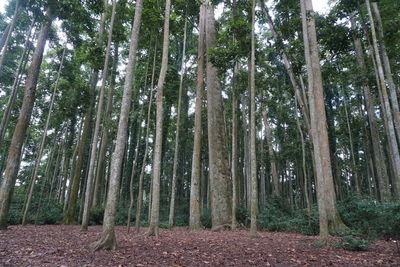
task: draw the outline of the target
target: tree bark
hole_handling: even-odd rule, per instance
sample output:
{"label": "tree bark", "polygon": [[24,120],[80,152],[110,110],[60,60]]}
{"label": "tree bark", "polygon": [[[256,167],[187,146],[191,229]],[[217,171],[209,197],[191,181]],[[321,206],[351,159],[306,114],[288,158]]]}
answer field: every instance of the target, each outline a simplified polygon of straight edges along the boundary
{"label": "tree bark", "polygon": [[258,191],[257,170],[256,147],[256,115],[255,92],[255,10],[256,0],[252,0],[252,19],[251,42],[251,58],[250,81],[250,156],[251,178],[251,209],[250,213],[251,217],[250,232],[250,237],[260,237],[257,233],[257,224],[258,202]]}
{"label": "tree bark", "polygon": [[163,93],[168,66],[169,46],[169,25],[171,6],[171,0],[166,0],[164,23],[164,30],[162,54],[161,68],[157,85],[156,106],[156,129],[153,162],[152,192],[151,213],[149,228],[146,236],[155,235],[157,239],[159,235],[159,219],[160,197],[160,184],[161,164],[161,160],[163,137],[163,118],[164,114],[163,107]]}
{"label": "tree bark", "polygon": [[330,154],[329,141],[327,129],[327,125],[324,99],[318,47],[315,24],[314,13],[311,0],[301,0],[303,25],[303,30],[305,46],[305,52],[309,81],[311,126],[317,177],[317,193],[320,223],[320,237],[323,242],[326,242],[330,232],[338,232],[345,227],[336,209],[336,198],[334,188]]}
{"label": "tree bark", "polygon": [[21,159],[21,151],[26,132],[32,112],[36,94],[36,89],[45,46],[52,19],[52,9],[47,8],[45,20],[41,28],[39,36],[26,81],[25,91],[21,109],[12,138],[8,154],[7,163],[0,190],[0,229],[7,229],[7,220],[10,203]]}
{"label": "tree bark", "polygon": [[137,46],[138,48],[138,39],[140,28],[143,4],[143,0],[137,0],[135,10],[135,15],[131,33],[130,46],[127,66],[126,69],[125,81],[122,100],[121,109],[117,133],[117,139],[111,162],[111,171],[109,179],[108,191],[103,223],[103,230],[99,240],[91,244],[91,248],[94,250],[107,249],[116,249],[116,241],[114,229],[116,209],[117,203],[121,172],[122,163],[127,140],[128,122],[131,102],[133,78],[135,69]]}
{"label": "tree bark", "polygon": [[197,73],[197,80],[196,91],[195,108],[194,131],[191,177],[190,198],[189,230],[193,231],[201,229],[200,214],[200,203],[201,167],[201,150],[202,128],[202,107],[204,87],[204,67],[205,45],[205,6],[203,3],[200,7],[199,30],[198,49],[197,66],[198,64]]}
{"label": "tree bark", "polygon": [[272,180],[273,188],[273,194],[278,197],[281,195],[279,187],[279,180],[276,163],[275,153],[273,148],[272,133],[271,129],[269,125],[267,111],[265,111],[267,110],[263,111],[263,119],[265,130],[265,134],[267,142],[270,162]]}
{"label": "tree bark", "polygon": [[[229,164],[227,149],[227,142],[226,138],[222,95],[220,87],[220,83],[216,68],[211,61],[210,54],[207,52],[207,62],[206,66],[207,76],[207,107],[208,129],[209,163],[209,173],[211,204],[212,228],[215,229],[225,224],[230,224],[232,219],[231,196],[231,186]],[[215,48],[216,32],[215,27],[214,8],[210,0],[205,0],[206,10],[206,49],[209,51]]]}

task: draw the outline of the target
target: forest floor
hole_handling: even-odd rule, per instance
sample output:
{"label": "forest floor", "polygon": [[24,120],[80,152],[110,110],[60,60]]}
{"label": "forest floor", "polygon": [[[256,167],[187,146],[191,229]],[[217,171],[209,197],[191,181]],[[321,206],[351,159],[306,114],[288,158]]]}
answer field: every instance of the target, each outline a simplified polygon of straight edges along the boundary
{"label": "forest floor", "polygon": [[[92,252],[89,248],[90,243],[97,240],[102,229],[100,225],[89,227],[89,232],[79,232],[79,226],[52,225],[36,226],[10,226],[8,231],[0,231],[0,266],[97,266],[233,266],[400,266],[400,255],[397,251],[396,244],[391,241],[377,241],[369,247],[367,251],[357,252],[347,251],[341,248],[329,246],[316,248],[313,244],[317,237],[290,233],[266,232],[259,232],[261,238],[250,238],[247,230],[216,232],[205,230],[194,232],[188,232],[185,227],[177,227],[172,231],[161,229],[159,239],[136,234],[132,228],[130,234],[126,232],[126,227],[118,226],[116,232],[118,244],[118,249],[114,251],[104,251]],[[141,234],[147,229],[141,228]]]}

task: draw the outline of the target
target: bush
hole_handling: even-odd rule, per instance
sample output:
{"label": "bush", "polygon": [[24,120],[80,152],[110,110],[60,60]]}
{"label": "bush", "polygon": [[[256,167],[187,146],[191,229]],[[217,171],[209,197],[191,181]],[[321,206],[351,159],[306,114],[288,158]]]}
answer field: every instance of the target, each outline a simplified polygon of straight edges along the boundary
{"label": "bush", "polygon": [[363,251],[367,249],[369,245],[369,242],[363,239],[351,236],[344,236],[346,237],[342,237],[340,241],[332,245],[334,246],[341,247],[346,250],[353,251]]}
{"label": "bush", "polygon": [[92,208],[90,211],[89,221],[89,225],[100,225],[103,223],[104,211],[104,207],[101,206],[101,207]]}
{"label": "bush", "polygon": [[204,209],[201,215],[201,218],[200,218],[202,226],[206,228],[209,228],[209,230],[212,226],[211,214],[211,210],[206,208],[207,209]]}
{"label": "bush", "polygon": [[[41,208],[40,211],[39,215],[37,219],[37,224],[57,224],[61,222],[63,218],[63,207],[61,204],[55,203],[57,204],[46,205]],[[32,216],[36,216],[36,209],[33,209],[30,218],[31,218],[30,222],[33,223],[35,218]]]}

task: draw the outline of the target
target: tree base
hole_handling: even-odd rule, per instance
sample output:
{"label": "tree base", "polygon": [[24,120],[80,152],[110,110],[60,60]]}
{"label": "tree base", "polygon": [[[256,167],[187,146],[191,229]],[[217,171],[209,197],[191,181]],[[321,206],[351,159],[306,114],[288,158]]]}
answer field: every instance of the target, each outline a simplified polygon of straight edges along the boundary
{"label": "tree base", "polygon": [[261,236],[256,232],[258,231],[254,231],[250,230],[250,232],[249,237],[252,238],[260,238]]}
{"label": "tree base", "polygon": [[101,236],[100,240],[97,241],[91,244],[90,247],[92,251],[105,250],[115,250],[117,247],[116,241],[115,234],[113,230],[108,230],[104,232],[103,232]]}
{"label": "tree base", "polygon": [[151,225],[146,233],[144,233],[144,236],[148,237],[151,236],[155,236],[157,240],[159,237],[159,231],[158,227],[152,226]]}
{"label": "tree base", "polygon": [[211,231],[218,232],[227,230],[231,230],[231,225],[229,224],[221,224],[223,225],[219,225],[212,228]]}

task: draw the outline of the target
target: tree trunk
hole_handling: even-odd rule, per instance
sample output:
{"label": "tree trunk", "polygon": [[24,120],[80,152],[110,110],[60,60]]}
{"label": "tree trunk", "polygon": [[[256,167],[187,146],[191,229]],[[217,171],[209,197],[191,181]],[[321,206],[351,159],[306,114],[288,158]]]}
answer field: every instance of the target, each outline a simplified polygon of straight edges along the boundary
{"label": "tree trunk", "polygon": [[141,213],[143,198],[143,183],[148,154],[149,146],[149,139],[150,127],[152,103],[153,99],[153,92],[154,84],[155,72],[157,53],[157,39],[155,44],[153,60],[152,73],[151,79],[150,94],[147,113],[146,133],[145,136],[145,148],[141,170],[139,178],[138,192],[136,213],[135,224],[136,233],[139,233],[140,229],[141,217]]}
{"label": "tree trunk", "polygon": [[96,172],[96,178],[95,182],[93,198],[92,207],[98,207],[100,204],[100,199],[102,191],[102,185],[103,187],[106,166],[105,157],[107,152],[107,148],[109,144],[109,140],[108,140],[110,132],[109,124],[113,106],[113,98],[115,86],[115,81],[117,73],[118,60],[118,52],[119,46],[116,42],[114,50],[115,50],[114,55],[113,70],[112,70],[110,87],[108,92],[106,110],[104,116],[104,123],[106,127],[103,127],[101,139],[101,142]]}
{"label": "tree trunk", "polygon": [[[362,45],[360,40],[356,34],[353,35],[353,40],[359,69],[362,75],[362,79],[363,85],[362,85],[365,102],[365,106],[367,111],[370,133],[372,145],[373,155],[373,159],[375,163],[377,178],[379,185],[380,196],[382,201],[387,201],[390,197],[390,193],[387,182],[388,180],[388,176],[386,164],[384,158],[383,150],[382,146],[380,142],[380,134],[378,130],[378,126],[374,106],[373,97],[368,83],[367,70]],[[356,25],[354,17],[355,14],[352,14],[350,18],[352,30],[355,31],[356,29]]]}
{"label": "tree trunk", "polygon": [[255,88],[255,6],[256,0],[252,0],[252,20],[251,43],[251,58],[250,81],[250,154],[251,182],[251,209],[250,213],[251,217],[250,234],[251,237],[260,237],[257,233],[257,224],[258,202],[258,190],[257,171],[256,148],[256,119]]}
{"label": "tree trunk", "polygon": [[375,16],[377,24],[377,30],[379,38],[379,42],[383,61],[383,67],[385,72],[386,82],[388,86],[389,92],[390,101],[391,103],[395,127],[397,135],[400,139],[400,112],[397,94],[396,89],[396,85],[393,79],[393,75],[391,70],[390,61],[387,52],[386,46],[384,40],[384,36],[382,20],[380,14],[377,2],[371,2],[372,6]]}
{"label": "tree trunk", "polygon": [[0,71],[1,69],[4,61],[5,55],[7,52],[8,45],[18,17],[20,12],[21,8],[19,4],[19,0],[16,0],[13,17],[9,25],[9,27],[7,27],[7,30],[2,37],[1,41],[0,42],[0,53],[2,50],[2,54],[0,56]]}
{"label": "tree trunk", "polygon": [[168,67],[169,45],[169,25],[171,6],[171,0],[166,0],[164,23],[164,30],[162,54],[161,68],[157,85],[156,106],[156,129],[153,162],[152,192],[151,215],[149,229],[146,235],[155,235],[157,239],[159,235],[159,223],[160,189],[161,160],[163,137],[163,118],[164,114],[163,109],[163,94],[166,75]]}
{"label": "tree trunk", "polygon": [[334,188],[330,154],[329,141],[327,129],[327,125],[324,99],[318,45],[316,34],[314,14],[311,0],[301,0],[305,51],[309,81],[311,126],[312,128],[312,136],[317,177],[317,194],[320,223],[320,238],[325,242],[329,236],[329,232],[338,232],[345,227],[336,209],[336,198]]}
{"label": "tree trunk", "polygon": [[200,7],[199,29],[198,50],[198,60],[196,93],[195,108],[194,131],[191,177],[190,198],[189,230],[193,231],[201,229],[200,212],[200,197],[201,173],[202,169],[201,160],[201,150],[202,128],[202,107],[204,87],[204,66],[205,44],[205,6],[203,3]]}
{"label": "tree trunk", "polygon": [[[104,99],[104,94],[108,73],[109,62],[111,46],[113,29],[116,10],[116,1],[112,0],[112,13],[109,32],[108,34],[107,47],[106,49],[104,65],[102,73],[102,81],[100,90],[99,101],[97,109],[96,119],[90,154],[89,167],[87,179],[85,197],[83,214],[82,218],[81,231],[87,231],[89,221],[90,209],[92,205],[93,193],[93,185],[95,178],[95,166],[99,134],[103,111]],[[108,0],[105,0],[105,9],[108,4]]]}
{"label": "tree trunk", "polygon": [[[220,87],[220,83],[216,68],[211,61],[210,54],[207,52],[207,62],[206,66],[207,74],[207,107],[208,129],[209,163],[209,174],[211,201],[212,228],[215,229],[225,224],[230,224],[232,219],[231,196],[231,186],[229,164],[227,149],[227,142],[226,138],[222,95]],[[205,0],[206,10],[206,48],[208,52],[215,47],[216,34],[215,27],[214,8],[210,0]]]}
{"label": "tree trunk", "polygon": [[184,29],[183,45],[182,58],[182,62],[180,80],[178,96],[177,117],[175,143],[174,151],[173,170],[171,196],[169,215],[169,219],[168,226],[170,230],[174,226],[174,222],[175,200],[176,192],[177,172],[178,166],[178,160],[179,144],[181,117],[182,102],[183,80],[185,75],[186,69],[185,65],[186,55],[186,42],[187,32],[186,34],[187,26],[187,20],[185,20]]}
{"label": "tree trunk", "polygon": [[267,142],[269,155],[271,170],[272,181],[273,187],[273,194],[278,197],[280,196],[279,181],[278,173],[276,163],[275,153],[274,153],[272,137],[272,133],[271,129],[269,125],[267,111],[263,111],[263,119],[265,130],[265,134]]}
{"label": "tree trunk", "polygon": [[111,167],[111,171],[109,179],[107,198],[103,222],[103,230],[99,240],[91,244],[91,248],[94,250],[107,249],[116,249],[116,241],[114,229],[116,209],[117,203],[123,157],[127,140],[128,122],[131,102],[133,78],[135,69],[137,46],[138,48],[138,39],[140,28],[143,3],[143,0],[137,0],[135,8],[135,13],[130,42],[130,46],[127,66],[126,69],[125,81],[122,100],[121,109],[117,133],[115,149],[112,156]]}
{"label": "tree trunk", "polygon": [[[399,199],[400,189],[400,157],[398,145],[395,131],[393,115],[386,86],[384,72],[380,55],[378,45],[375,28],[369,0],[366,0],[366,4],[370,20],[371,31],[372,35],[373,46],[379,79],[382,93],[383,103],[385,113],[386,117],[388,136],[389,145],[392,155],[394,177],[393,178],[393,185],[395,189],[396,194],[396,198]],[[397,101],[397,97],[395,94],[395,98]],[[394,108],[394,114],[396,111]]]}
{"label": "tree trunk", "polygon": [[64,60],[66,48],[64,48],[56,80],[55,82],[48,113],[40,144],[38,154],[36,158],[35,163],[33,174],[29,188],[27,201],[23,211],[22,224],[24,227],[27,223],[27,215],[30,205],[32,197],[35,184],[38,174],[40,165],[42,158],[43,151],[47,135],[48,128],[53,109],[54,102],[58,87],[58,83],[60,78]]}
{"label": "tree trunk", "polygon": [[0,147],[3,143],[3,140],[5,135],[12,110],[16,100],[19,87],[19,83],[21,79],[20,76],[24,68],[23,68],[26,63],[30,51],[30,47],[29,42],[33,27],[36,21],[36,16],[35,16],[26,34],[26,38],[23,51],[20,57],[13,84],[12,88],[12,92],[8,100],[7,105],[2,118],[0,125]]}
{"label": "tree trunk", "polygon": [[39,36],[26,81],[25,91],[21,109],[12,138],[9,150],[5,171],[0,190],[0,229],[7,229],[7,220],[10,203],[21,160],[21,151],[26,132],[32,112],[35,99],[36,90],[44,49],[46,42],[52,19],[52,13],[49,7],[46,12],[46,17],[41,28]]}

